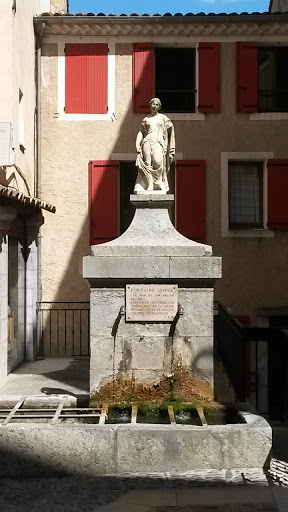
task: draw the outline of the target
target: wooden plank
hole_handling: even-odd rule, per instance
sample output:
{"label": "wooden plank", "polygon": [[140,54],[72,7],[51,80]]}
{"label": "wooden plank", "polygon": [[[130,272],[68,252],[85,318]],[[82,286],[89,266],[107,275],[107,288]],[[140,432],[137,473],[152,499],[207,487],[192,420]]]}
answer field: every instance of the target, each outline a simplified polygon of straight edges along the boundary
{"label": "wooden plank", "polygon": [[21,406],[25,400],[26,398],[26,396],[23,396],[17,403],[8,415],[2,424],[3,425],[7,425],[8,423],[11,419],[15,413]]}
{"label": "wooden plank", "polygon": [[201,421],[202,425],[202,426],[206,426],[207,424],[207,422],[204,414],[203,407],[199,406],[197,406],[197,411]]}
{"label": "wooden plank", "polygon": [[138,408],[137,404],[132,404],[132,408],[131,421],[132,424],[136,424],[137,422],[137,412]]}
{"label": "wooden plank", "polygon": [[67,396],[64,396],[61,400],[61,401],[58,406],[54,416],[51,422],[51,425],[57,424],[56,423],[60,415],[65,403]]}
{"label": "wooden plank", "polygon": [[172,405],[168,405],[167,407],[170,421],[171,425],[176,425],[175,415],[174,414],[174,410]]}
{"label": "wooden plank", "polygon": [[[103,404],[99,421],[99,425],[104,425],[105,423],[108,412],[108,404],[107,403]],[[94,416],[96,416],[95,414]]]}

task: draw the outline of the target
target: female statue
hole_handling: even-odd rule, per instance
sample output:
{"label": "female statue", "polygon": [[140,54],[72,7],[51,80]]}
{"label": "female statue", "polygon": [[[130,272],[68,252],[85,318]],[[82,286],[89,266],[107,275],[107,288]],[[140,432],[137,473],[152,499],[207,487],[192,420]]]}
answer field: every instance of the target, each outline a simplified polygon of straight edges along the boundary
{"label": "female statue", "polygon": [[167,177],[175,152],[175,145],[174,128],[172,122],[165,114],[158,113],[162,106],[161,101],[157,98],[152,98],[149,103],[151,114],[143,119],[142,123],[136,139],[136,145],[137,155],[136,164],[138,171],[134,192],[160,190],[165,193],[169,190]]}

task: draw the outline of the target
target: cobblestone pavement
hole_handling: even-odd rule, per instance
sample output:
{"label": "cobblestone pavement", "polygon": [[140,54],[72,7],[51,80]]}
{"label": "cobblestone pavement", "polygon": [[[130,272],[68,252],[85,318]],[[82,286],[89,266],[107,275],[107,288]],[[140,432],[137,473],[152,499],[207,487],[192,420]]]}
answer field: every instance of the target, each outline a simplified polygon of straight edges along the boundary
{"label": "cobblestone pavement", "polygon": [[90,512],[94,511],[101,512],[276,512],[272,494],[262,471],[255,470],[233,471],[208,471],[194,472],[183,475],[127,475],[95,477],[79,477],[47,478],[15,480],[5,479],[0,480],[0,512]]}
{"label": "cobblestone pavement", "polygon": [[274,457],[266,474],[259,469],[193,471],[189,473],[174,475],[169,473],[136,475],[130,474],[83,477],[78,476],[24,479],[0,479],[0,512],[196,512],[288,512],[288,429],[273,430]]}

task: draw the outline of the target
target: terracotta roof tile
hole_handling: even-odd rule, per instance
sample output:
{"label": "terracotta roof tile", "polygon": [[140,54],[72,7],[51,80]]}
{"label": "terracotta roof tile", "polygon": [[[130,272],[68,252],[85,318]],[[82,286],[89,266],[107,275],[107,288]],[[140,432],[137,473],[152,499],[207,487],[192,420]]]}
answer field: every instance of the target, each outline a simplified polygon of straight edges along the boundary
{"label": "terracotta roof tile", "polygon": [[23,193],[2,185],[0,185],[0,198],[5,197],[10,199],[39,209],[43,209],[52,213],[56,213],[56,207],[40,199],[33,197],[25,196]]}
{"label": "terracotta roof tile", "polygon": [[267,15],[271,16],[276,15],[287,14],[287,12],[271,13],[267,12],[254,12],[250,13],[246,12],[238,13],[234,12],[230,13],[212,13],[214,12],[206,13],[202,12],[196,13],[177,13],[173,14],[168,12],[163,14],[156,13],[151,15],[144,13],[143,14],[135,13],[128,14],[126,13],[117,14],[113,13],[107,14],[101,12],[99,13],[92,13],[90,12],[86,13],[80,12],[74,14],[70,13],[66,13],[58,12],[54,13],[46,12],[43,13],[39,16],[48,16],[55,17],[59,16],[84,17],[88,16],[95,17],[152,17],[164,17],[168,16],[175,17],[183,16],[188,17],[202,16],[206,17],[235,16],[244,16]]}

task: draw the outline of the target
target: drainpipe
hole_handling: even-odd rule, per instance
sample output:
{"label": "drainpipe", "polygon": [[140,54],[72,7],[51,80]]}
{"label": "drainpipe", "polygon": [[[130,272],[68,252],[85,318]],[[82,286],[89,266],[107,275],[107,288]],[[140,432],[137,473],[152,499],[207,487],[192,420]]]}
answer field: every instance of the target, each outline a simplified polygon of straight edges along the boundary
{"label": "drainpipe", "polygon": [[[41,197],[41,49],[42,39],[45,31],[46,23],[42,23],[40,32],[37,38],[37,81],[36,104],[36,118],[37,140],[37,150],[36,169],[36,173],[34,183],[35,196],[40,199]],[[39,227],[37,238],[37,303],[41,302],[42,296],[41,265],[41,246],[42,240],[41,227]],[[40,324],[39,326],[38,313],[37,315],[37,337],[39,332]]]}
{"label": "drainpipe", "polygon": [[36,107],[36,114],[37,136],[37,161],[36,165],[35,188],[35,196],[40,199],[41,197],[41,45],[46,25],[46,23],[42,23],[40,32],[37,39],[37,84]]}

